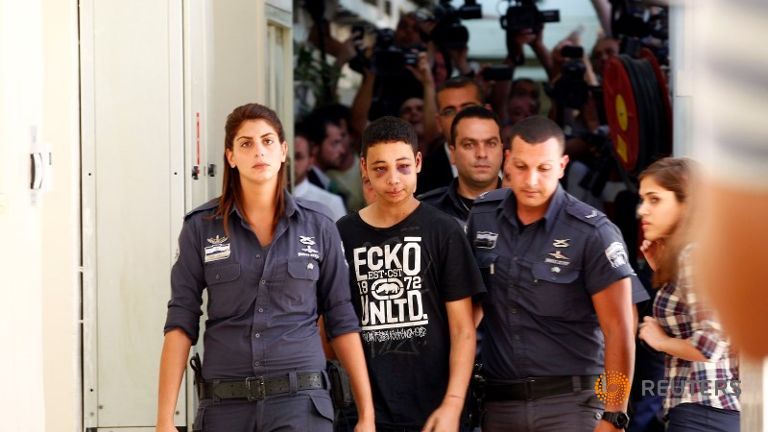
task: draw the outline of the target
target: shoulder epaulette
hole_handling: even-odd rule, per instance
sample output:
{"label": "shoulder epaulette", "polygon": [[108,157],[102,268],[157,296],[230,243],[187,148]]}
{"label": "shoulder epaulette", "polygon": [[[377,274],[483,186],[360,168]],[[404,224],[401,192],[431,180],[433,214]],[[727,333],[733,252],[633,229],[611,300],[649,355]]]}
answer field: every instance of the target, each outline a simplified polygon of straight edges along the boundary
{"label": "shoulder epaulette", "polygon": [[295,197],[295,201],[297,205],[303,208],[319,214],[333,222],[333,220],[330,216],[330,211],[327,206],[320,202]]}
{"label": "shoulder epaulette", "polygon": [[216,197],[192,210],[185,215],[185,220],[198,213],[215,209],[219,206],[220,197]]}
{"label": "shoulder epaulette", "polygon": [[565,212],[578,220],[593,226],[597,226],[606,219],[606,215],[589,205],[575,198],[568,196],[565,205]]}
{"label": "shoulder epaulette", "polygon": [[425,192],[421,194],[416,197],[419,201],[430,200],[439,197],[445,194],[448,188],[447,185],[446,187],[442,187]]}
{"label": "shoulder epaulette", "polygon": [[511,192],[511,189],[507,188],[500,188],[491,191],[485,192],[479,195],[475,200],[473,204],[475,206],[479,205],[495,203],[497,204],[507,198]]}

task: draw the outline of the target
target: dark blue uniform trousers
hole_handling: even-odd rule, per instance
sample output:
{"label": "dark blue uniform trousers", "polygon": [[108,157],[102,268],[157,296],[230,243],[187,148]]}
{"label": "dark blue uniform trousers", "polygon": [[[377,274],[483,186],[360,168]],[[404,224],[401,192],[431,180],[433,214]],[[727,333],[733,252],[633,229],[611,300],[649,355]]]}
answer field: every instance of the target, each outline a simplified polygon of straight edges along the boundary
{"label": "dark blue uniform trousers", "polygon": [[740,413],[737,411],[720,409],[699,404],[689,403],[684,403],[676,406],[669,411],[668,415],[669,417],[667,432],[739,432],[740,428]]}
{"label": "dark blue uniform trousers", "polygon": [[592,432],[601,418],[604,410],[603,404],[597,397],[593,389],[546,397],[528,401],[489,401],[484,403],[482,422],[482,432],[507,432],[511,431],[520,432]]}
{"label": "dark blue uniform trousers", "polygon": [[295,393],[268,397],[263,400],[249,402],[244,400],[224,400],[217,402],[208,399],[201,401],[193,427],[193,431],[212,432],[304,432],[308,431],[333,432],[333,406],[327,390],[308,390]]}

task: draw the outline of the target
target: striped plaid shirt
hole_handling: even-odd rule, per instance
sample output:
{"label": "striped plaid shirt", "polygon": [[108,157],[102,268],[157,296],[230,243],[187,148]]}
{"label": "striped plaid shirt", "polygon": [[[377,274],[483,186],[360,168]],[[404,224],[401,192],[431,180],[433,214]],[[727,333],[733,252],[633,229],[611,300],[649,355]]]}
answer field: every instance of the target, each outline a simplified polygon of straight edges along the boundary
{"label": "striped plaid shirt", "polygon": [[658,292],[653,305],[653,314],[666,333],[672,337],[687,340],[706,357],[707,361],[690,361],[669,355],[665,355],[665,379],[668,384],[664,406],[665,412],[682,403],[696,403],[717,408],[740,411],[740,403],[738,397],[740,393],[739,382],[738,356],[731,346],[713,312],[703,305],[693,287],[693,272],[691,260],[693,245],[689,245],[680,253],[677,283],[666,283]]}

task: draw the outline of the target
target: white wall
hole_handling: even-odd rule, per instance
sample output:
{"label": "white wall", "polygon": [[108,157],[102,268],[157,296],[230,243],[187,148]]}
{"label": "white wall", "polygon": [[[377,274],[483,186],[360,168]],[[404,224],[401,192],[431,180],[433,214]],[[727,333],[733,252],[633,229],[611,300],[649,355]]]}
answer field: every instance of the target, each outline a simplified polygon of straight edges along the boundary
{"label": "white wall", "polygon": [[45,409],[43,378],[42,282],[39,270],[42,266],[42,207],[39,202],[33,204],[30,192],[30,155],[33,141],[42,138],[42,115],[43,51],[41,5],[40,1],[28,1],[0,0],[0,125],[0,237],[4,246],[0,249],[0,293],[3,305],[0,314],[0,344],[3,348],[0,357],[0,380],[3,390],[0,394],[0,416],[3,430],[43,431],[47,419],[39,413]]}
{"label": "white wall", "polygon": [[42,261],[44,362],[43,376],[45,389],[45,414],[47,431],[72,431],[81,429],[82,399],[81,395],[80,330],[79,318],[80,306],[80,288],[79,171],[79,90],[77,1],[42,0],[44,68],[43,79],[43,141],[49,143],[54,156],[52,190],[44,197],[42,224]]}

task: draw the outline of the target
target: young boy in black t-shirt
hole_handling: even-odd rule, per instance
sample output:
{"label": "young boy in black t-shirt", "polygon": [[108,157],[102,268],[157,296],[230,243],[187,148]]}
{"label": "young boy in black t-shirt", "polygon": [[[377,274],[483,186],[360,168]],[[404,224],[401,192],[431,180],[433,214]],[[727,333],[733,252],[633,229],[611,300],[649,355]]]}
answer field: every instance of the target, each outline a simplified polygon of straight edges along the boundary
{"label": "young boy in black t-shirt", "polygon": [[464,233],[453,219],[427,204],[420,203],[414,196],[417,174],[421,167],[421,155],[417,150],[417,136],[411,125],[395,117],[383,117],[371,123],[363,133],[361,166],[378,198],[370,205],[337,221],[350,271],[352,300],[361,321],[363,343],[373,391],[377,430],[457,431],[475,355],[476,344],[472,297],[485,291],[481,276]]}

